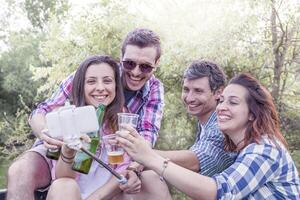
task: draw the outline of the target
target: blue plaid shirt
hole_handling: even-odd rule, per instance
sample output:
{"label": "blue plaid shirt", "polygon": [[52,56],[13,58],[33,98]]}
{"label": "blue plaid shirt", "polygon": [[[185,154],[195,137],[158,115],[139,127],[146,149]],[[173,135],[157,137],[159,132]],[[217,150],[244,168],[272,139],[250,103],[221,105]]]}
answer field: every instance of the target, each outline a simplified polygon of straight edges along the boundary
{"label": "blue plaid shirt", "polygon": [[224,151],[224,136],[221,132],[217,123],[217,119],[216,112],[213,112],[206,123],[206,124],[202,125],[198,122],[198,128],[195,142],[190,149],[192,151],[195,153],[199,161],[200,173],[207,176],[212,176],[223,171],[231,165],[233,164],[236,154]]}
{"label": "blue plaid shirt", "polygon": [[234,164],[220,174],[213,176],[217,184],[217,199],[293,199],[300,199],[300,193],[299,176],[295,164],[286,149],[278,144],[276,145],[264,136],[260,144],[252,143],[243,149],[238,156]]}

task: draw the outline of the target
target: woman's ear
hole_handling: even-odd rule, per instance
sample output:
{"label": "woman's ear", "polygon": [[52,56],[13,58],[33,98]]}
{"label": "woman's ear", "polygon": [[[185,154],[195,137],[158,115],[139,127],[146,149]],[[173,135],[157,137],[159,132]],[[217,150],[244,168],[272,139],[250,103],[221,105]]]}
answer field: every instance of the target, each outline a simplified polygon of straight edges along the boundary
{"label": "woman's ear", "polygon": [[249,116],[249,121],[254,121],[254,117],[252,113],[250,113]]}

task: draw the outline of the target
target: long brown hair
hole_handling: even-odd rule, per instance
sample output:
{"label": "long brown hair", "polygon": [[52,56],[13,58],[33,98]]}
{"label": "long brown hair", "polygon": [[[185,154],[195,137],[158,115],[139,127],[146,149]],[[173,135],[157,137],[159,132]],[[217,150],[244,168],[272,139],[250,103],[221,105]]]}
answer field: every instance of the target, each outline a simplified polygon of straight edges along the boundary
{"label": "long brown hair", "polygon": [[109,56],[105,55],[95,55],[90,57],[89,57],[82,62],[78,68],[75,74],[73,82],[72,93],[72,98],[74,106],[85,106],[86,104],[84,93],[85,75],[87,70],[89,66],[96,64],[106,63],[113,69],[115,78],[116,86],[116,96],[112,102],[107,106],[105,111],[104,120],[107,124],[110,131],[114,133],[117,129],[117,113],[122,111],[124,103],[124,99],[123,88],[121,83],[120,74],[120,68],[118,64],[114,59]]}
{"label": "long brown hair", "polygon": [[[246,99],[247,104],[249,109],[249,112],[253,119],[249,120],[247,126],[245,134],[244,143],[244,147],[253,142],[258,143],[261,139],[263,135],[267,135],[271,140],[278,139],[286,148],[288,147],[287,143],[285,139],[280,131],[280,125],[279,118],[277,113],[276,108],[271,95],[269,91],[259,83],[259,81],[249,74],[243,73],[236,76],[229,81],[229,84],[236,84],[241,86],[245,88],[248,92]],[[232,151],[236,150],[236,146],[229,137],[225,134],[225,149]]]}

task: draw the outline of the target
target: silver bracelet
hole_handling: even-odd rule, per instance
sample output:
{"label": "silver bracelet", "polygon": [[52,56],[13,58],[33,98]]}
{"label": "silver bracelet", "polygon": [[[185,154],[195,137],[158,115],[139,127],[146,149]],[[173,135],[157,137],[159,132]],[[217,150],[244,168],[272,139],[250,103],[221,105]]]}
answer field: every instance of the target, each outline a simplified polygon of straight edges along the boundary
{"label": "silver bracelet", "polygon": [[164,173],[166,169],[168,166],[168,164],[170,160],[169,158],[166,158],[163,163],[163,166],[161,167],[163,167],[160,177],[159,177],[161,181],[164,181]]}

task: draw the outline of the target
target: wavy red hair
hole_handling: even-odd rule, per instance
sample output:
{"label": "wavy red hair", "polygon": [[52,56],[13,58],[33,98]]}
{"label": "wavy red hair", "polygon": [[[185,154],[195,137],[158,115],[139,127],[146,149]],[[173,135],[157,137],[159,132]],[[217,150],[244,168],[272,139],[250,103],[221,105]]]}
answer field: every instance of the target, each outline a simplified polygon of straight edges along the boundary
{"label": "wavy red hair", "polygon": [[[278,114],[270,92],[266,88],[262,86],[258,80],[249,74],[243,73],[236,76],[229,81],[229,84],[236,84],[241,86],[245,88],[248,92],[246,99],[247,104],[249,109],[249,113],[253,116],[253,120],[249,120],[247,125],[246,132],[244,140],[244,147],[253,142],[258,143],[261,139],[263,135],[267,135],[270,139],[274,140],[275,138],[279,140],[287,149],[288,145],[280,130],[280,124]],[[236,146],[229,137],[225,134],[225,147],[227,150],[234,151],[236,150]]]}

